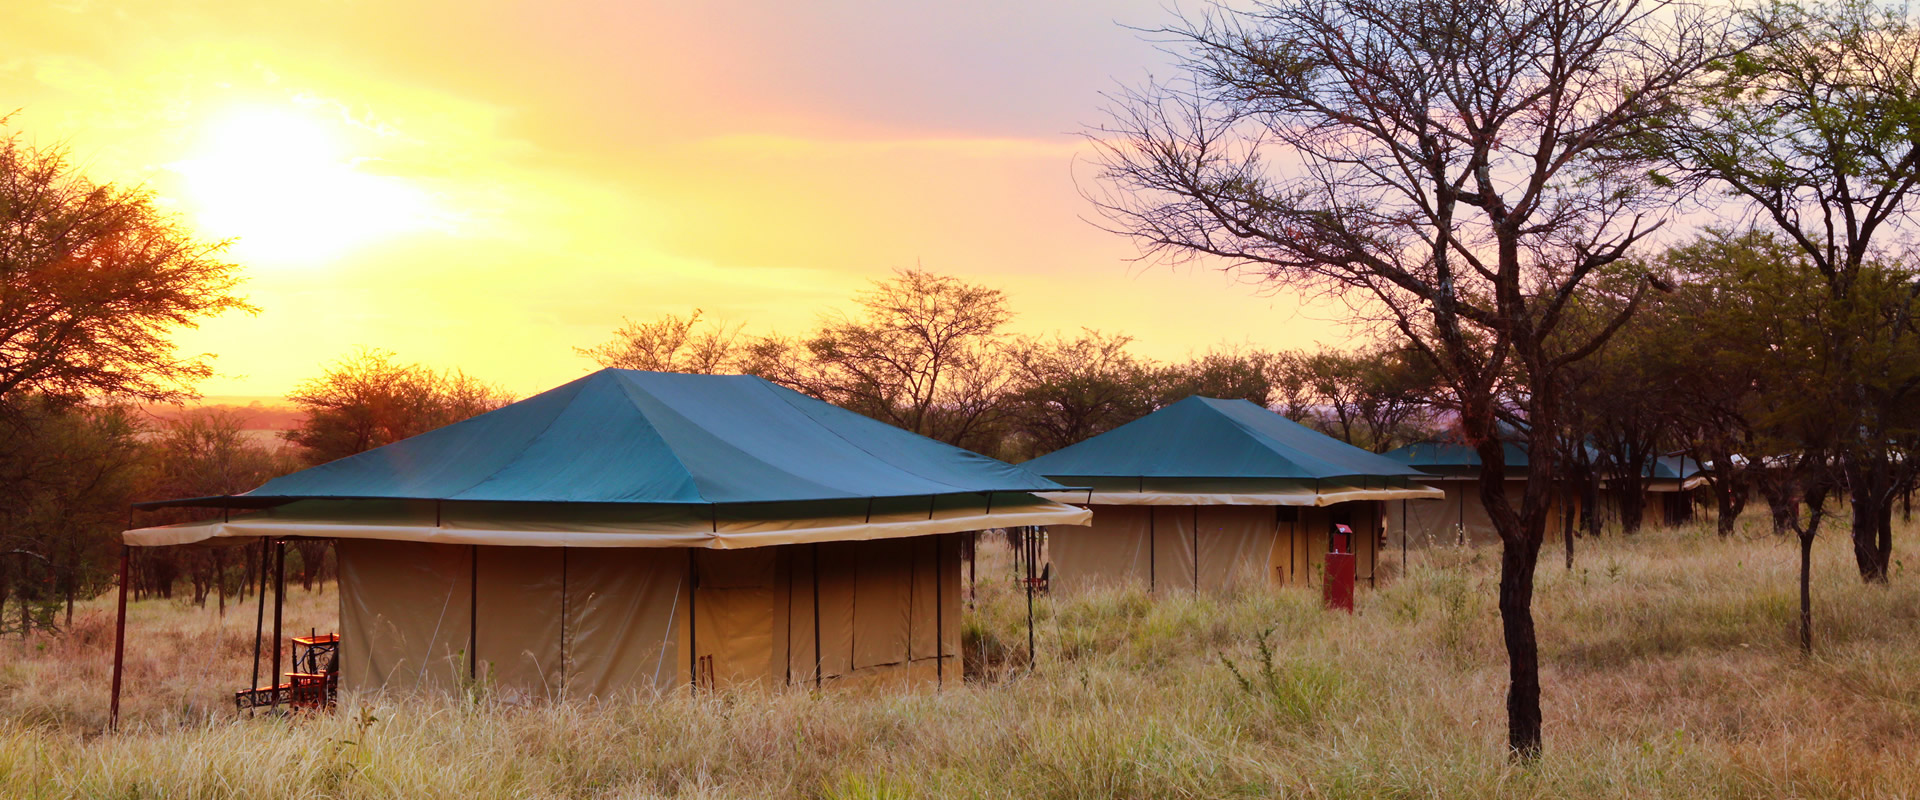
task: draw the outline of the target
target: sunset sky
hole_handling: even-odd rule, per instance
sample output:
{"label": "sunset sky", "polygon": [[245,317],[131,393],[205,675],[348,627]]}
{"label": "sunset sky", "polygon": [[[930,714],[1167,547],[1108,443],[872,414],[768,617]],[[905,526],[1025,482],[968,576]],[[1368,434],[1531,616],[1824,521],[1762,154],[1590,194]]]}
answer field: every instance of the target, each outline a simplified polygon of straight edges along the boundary
{"label": "sunset sky", "polygon": [[210,0],[120,4],[71,0],[12,4],[0,29],[0,114],[19,108],[9,127],[36,144],[66,143],[80,169],[96,179],[145,184],[205,238],[230,238],[259,315],[225,317],[179,337],[184,350],[217,353],[220,376],[200,387],[208,395],[278,395],[358,345],[383,346],[410,361],[461,368],[524,395],[581,375],[594,366],[569,348],[601,343],[622,320],[704,309],[709,318],[746,323],[750,332],[800,333],[871,280],[914,265],[1006,289],[1026,334],[1093,328],[1134,334],[1138,354],[1173,359],[1225,342],[1285,348],[1344,343],[1335,308],[1307,308],[1209,270],[1132,264],[1133,244],[1096,228],[1075,184],[1092,176],[1078,132],[1100,121],[1101,92],[1165,69],[1165,56],[1123,24],[1151,25],[1167,19],[1161,0],[1090,3],[748,2],[411,2]]}

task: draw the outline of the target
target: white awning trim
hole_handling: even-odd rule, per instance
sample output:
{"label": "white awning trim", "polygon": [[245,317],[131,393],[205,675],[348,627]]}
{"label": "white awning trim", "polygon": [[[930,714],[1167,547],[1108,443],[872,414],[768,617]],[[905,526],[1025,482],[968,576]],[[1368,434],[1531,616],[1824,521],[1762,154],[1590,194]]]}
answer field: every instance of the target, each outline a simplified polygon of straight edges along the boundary
{"label": "white awning trim", "polygon": [[1326,506],[1352,501],[1445,499],[1445,493],[1442,489],[1419,485],[1402,487],[1366,489],[1354,488],[1328,488],[1316,493],[1309,489],[1293,492],[1239,493],[1128,492],[1055,492],[1037,493],[1040,497],[1058,502],[1080,505],[1229,506]]}
{"label": "white awning trim", "polygon": [[405,519],[394,524],[277,518],[261,515],[131,530],[122,533],[123,543],[133,546],[185,545],[217,539],[300,537],[338,539],[365,539],[479,545],[569,547],[629,547],[737,549],[798,543],[898,538],[1016,526],[1089,525],[1092,512],[1055,502],[1027,503],[989,511],[979,508],[943,510],[932,517],[905,513],[876,515],[871,519],[857,516],[741,522],[720,520],[717,525],[710,519],[685,516],[672,520],[655,520],[630,526],[599,524],[571,527],[550,523],[521,524],[516,521],[490,525],[478,520],[464,520],[454,525],[433,525]]}

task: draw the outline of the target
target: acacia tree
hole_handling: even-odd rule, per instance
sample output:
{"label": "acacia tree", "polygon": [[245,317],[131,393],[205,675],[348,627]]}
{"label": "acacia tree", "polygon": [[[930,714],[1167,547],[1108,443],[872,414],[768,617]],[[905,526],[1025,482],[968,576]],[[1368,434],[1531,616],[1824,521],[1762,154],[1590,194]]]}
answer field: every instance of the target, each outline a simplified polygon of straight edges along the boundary
{"label": "acacia tree", "polygon": [[1316,420],[1330,428],[1327,432],[1348,443],[1381,453],[1422,437],[1422,413],[1431,402],[1433,378],[1423,358],[1400,349],[1377,347],[1354,353],[1333,351],[1294,355],[1287,362],[1295,378],[1308,392],[1307,397],[1325,412]]}
{"label": "acacia tree", "polygon": [[[363,348],[329,366],[321,376],[303,382],[287,397],[306,415],[300,426],[282,433],[283,438],[299,447],[301,456],[308,464],[319,464],[363,452],[490,411],[512,402],[511,394],[457,370],[438,372],[422,365],[399,363],[391,351]],[[293,544],[300,558],[300,581],[308,591],[321,577],[329,545],[325,540],[294,539]]]}
{"label": "acacia tree", "polygon": [[1283,356],[1260,350],[1230,346],[1216,348],[1188,360],[1161,366],[1155,377],[1157,392],[1156,407],[1164,407],[1187,397],[1197,395],[1221,399],[1244,399],[1264,407],[1271,406],[1277,393],[1287,388],[1281,385],[1279,375],[1285,371]]}
{"label": "acacia tree", "polygon": [[1003,353],[1013,373],[1008,400],[1019,451],[1008,455],[1031,457],[1061,449],[1143,416],[1154,408],[1153,366],[1133,357],[1126,349],[1131,337],[1089,330],[1072,339],[1055,335],[1050,339],[1023,337],[1010,342]]}
{"label": "acacia tree", "polygon": [[[1508,744],[1518,757],[1536,757],[1542,747],[1537,645],[1531,611],[1534,575],[1554,478],[1555,378],[1562,369],[1597,350],[1634,308],[1647,286],[1637,282],[1625,296],[1597,298],[1587,279],[1616,262],[1659,225],[1660,189],[1625,151],[1642,145],[1643,128],[1678,113],[1676,90],[1727,45],[1725,33],[1688,6],[1656,0],[1270,0],[1245,11],[1216,10],[1161,31],[1181,52],[1182,84],[1158,84],[1119,96],[1109,126],[1092,133],[1107,190],[1094,198],[1117,230],[1135,238],[1149,254],[1169,258],[1219,258],[1278,283],[1359,294],[1381,309],[1386,322],[1434,365],[1483,467],[1482,499],[1503,541],[1499,605],[1510,668]],[[1502,400],[1512,400],[1528,419],[1529,481],[1517,509],[1503,492],[1505,464],[1494,423]],[[1575,299],[1616,309],[1612,323],[1565,336],[1564,314]],[[1518,389],[1504,385],[1509,375],[1526,382]]]}
{"label": "acacia tree", "polygon": [[[1746,22],[1765,45],[1719,65],[1697,86],[1695,115],[1667,129],[1663,148],[1677,174],[1724,189],[1753,209],[1807,255],[1808,279],[1819,283],[1833,303],[1875,305],[1881,300],[1856,296],[1879,245],[1908,214],[1920,184],[1920,34],[1904,8],[1885,7],[1868,0],[1840,0],[1834,3],[1776,4],[1751,14]],[[1912,434],[1906,411],[1920,387],[1920,374],[1885,375],[1864,366],[1875,355],[1853,341],[1856,330],[1828,329],[1835,378],[1845,382],[1848,396],[1832,410],[1851,418],[1833,452],[1843,468],[1852,511],[1852,532],[1857,566],[1864,581],[1885,583],[1891,558],[1891,510],[1910,481],[1901,465],[1912,462],[1891,444]],[[1907,327],[1895,326],[1894,335],[1909,335]]]}
{"label": "acacia tree", "polygon": [[695,308],[686,318],[670,314],[650,322],[636,322],[629,319],[615,332],[612,340],[590,348],[574,348],[576,354],[589,358],[604,367],[699,374],[719,374],[731,372],[741,366],[742,352],[748,343],[741,341],[742,324],[703,326],[702,311]]}
{"label": "acacia tree", "polygon": [[178,355],[167,334],[228,311],[253,311],[234,291],[241,280],[237,266],[219,259],[224,243],[199,242],[155,206],[149,191],[95,183],[74,172],[61,149],[28,147],[15,135],[0,140],[0,414],[17,394],[28,392],[67,401],[98,395],[153,401],[177,401],[190,396],[192,383],[211,375],[211,355]]}
{"label": "acacia tree", "polygon": [[299,426],[283,433],[283,438],[299,447],[309,464],[318,464],[369,450],[501,407],[513,399],[503,390],[457,370],[438,372],[422,365],[399,363],[391,351],[362,348],[330,365],[322,375],[303,382],[287,398],[306,415]]}
{"label": "acacia tree", "polygon": [[819,329],[798,343],[773,337],[751,342],[743,359],[752,372],[890,424],[958,446],[987,450],[997,440],[1005,406],[1008,373],[998,351],[1005,338],[1000,328],[1013,317],[1002,291],[917,269],[904,269],[855,297],[863,313],[854,317],[839,312],[827,317]]}

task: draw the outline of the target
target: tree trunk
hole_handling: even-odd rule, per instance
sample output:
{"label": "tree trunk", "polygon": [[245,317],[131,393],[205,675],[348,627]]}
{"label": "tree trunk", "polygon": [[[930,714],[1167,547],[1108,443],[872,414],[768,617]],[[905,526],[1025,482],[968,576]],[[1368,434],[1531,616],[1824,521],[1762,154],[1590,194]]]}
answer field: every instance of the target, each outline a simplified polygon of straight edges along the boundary
{"label": "tree trunk", "polygon": [[1529,760],[1539,757],[1542,747],[1542,721],[1537,640],[1531,609],[1539,544],[1535,542],[1503,540],[1499,603],[1509,664],[1510,684],[1507,700],[1510,750],[1517,756]]}
{"label": "tree trunk", "polygon": [[1600,481],[1598,471],[1589,469],[1581,478],[1581,498],[1582,516],[1588,535],[1597,537],[1602,533],[1603,521],[1601,510],[1601,493],[1599,487]]}
{"label": "tree trunk", "polygon": [[1768,504],[1773,530],[1776,535],[1784,535],[1795,529],[1798,520],[1800,500],[1794,496],[1794,489],[1789,479],[1764,475],[1754,483]]}
{"label": "tree trunk", "polygon": [[1571,570],[1574,565],[1574,547],[1575,521],[1572,505],[1576,500],[1570,491],[1563,501],[1566,505],[1562,508],[1563,536],[1565,551],[1565,568]]}
{"label": "tree trunk", "polygon": [[1799,533],[1800,547],[1800,568],[1799,579],[1800,601],[1800,642],[1803,652],[1810,655],[1812,651],[1812,623],[1810,589],[1810,562],[1815,533],[1814,526],[1810,525],[1808,529]]}
{"label": "tree trunk", "polygon": [[1875,480],[1857,471],[1851,486],[1851,498],[1853,503],[1851,532],[1854,552],[1859,573],[1864,583],[1887,583],[1891,549],[1890,532],[1892,505]]}

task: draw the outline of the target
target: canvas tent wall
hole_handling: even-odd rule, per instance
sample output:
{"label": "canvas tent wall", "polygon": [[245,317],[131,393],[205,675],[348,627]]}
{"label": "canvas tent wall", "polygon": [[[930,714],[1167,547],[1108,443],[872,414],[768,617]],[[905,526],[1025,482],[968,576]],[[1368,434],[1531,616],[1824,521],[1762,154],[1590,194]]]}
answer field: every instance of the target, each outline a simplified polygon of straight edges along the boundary
{"label": "canvas tent wall", "polygon": [[202,545],[258,539],[320,538],[339,543],[343,682],[352,689],[437,689],[484,677],[507,693],[551,697],[667,687],[931,679],[947,676],[958,652],[958,532],[1017,525],[1074,525],[1090,515],[1031,493],[1066,488],[1016,467],[920,437],[751,377],[685,375],[605,370],[487,414],[378,449],[278,478],[245,495],[146,504],[220,508],[215,520],[127,531],[130,546]]}
{"label": "canvas tent wall", "polygon": [[1089,487],[1085,492],[1045,493],[1043,497],[1084,505],[1095,512],[1090,527],[1049,531],[1048,546],[1056,584],[1066,589],[1133,582],[1151,589],[1228,590],[1257,581],[1316,586],[1334,523],[1348,524],[1355,534],[1351,543],[1363,581],[1375,575],[1383,501],[1437,496],[1439,492],[1415,482],[1420,472],[1319,434],[1247,401],[1191,397],[1100,435],[1022,465],[1062,482]]}
{"label": "canvas tent wall", "polygon": [[1066,590],[1125,585],[1145,586],[1149,591],[1229,591],[1265,581],[1280,585],[1318,586],[1329,545],[1328,536],[1336,522],[1352,526],[1357,577],[1364,582],[1373,579],[1378,553],[1381,501],[1350,501],[1329,507],[1093,505],[1091,526],[1050,530],[1047,547],[1055,585]]}
{"label": "canvas tent wall", "polygon": [[939,683],[959,677],[961,591],[957,534],[935,536],[722,550],[643,548],[597,549],[452,545],[374,540],[343,540],[339,547],[343,649],[341,686],[350,690],[445,690],[475,676],[506,699],[579,698],[698,685],[707,688],[858,683]]}
{"label": "canvas tent wall", "polygon": [[[1388,504],[1389,527],[1407,539],[1403,542],[1396,536],[1390,545],[1418,547],[1433,544],[1492,544],[1499,540],[1480,494],[1480,460],[1475,450],[1447,437],[1439,437],[1393,450],[1384,455],[1432,474],[1431,484],[1445,491],[1445,497],[1438,503]],[[1647,470],[1643,507],[1648,525],[1673,525],[1688,519],[1689,501],[1664,499],[1687,493],[1703,483],[1698,464],[1690,459],[1660,456]],[[1517,443],[1504,441],[1502,450],[1508,473],[1503,489],[1516,509],[1524,496],[1528,458],[1526,449]],[[1578,525],[1582,507],[1578,491],[1564,485],[1556,488],[1549,505],[1547,531],[1549,536],[1562,534],[1571,514]],[[1618,487],[1604,484],[1598,493],[1597,513],[1617,520],[1622,503]]]}

